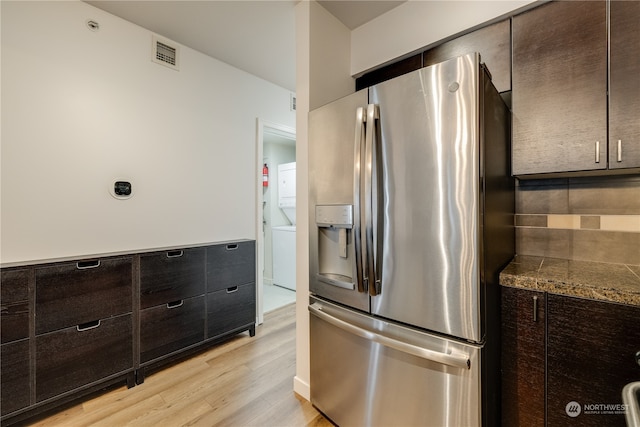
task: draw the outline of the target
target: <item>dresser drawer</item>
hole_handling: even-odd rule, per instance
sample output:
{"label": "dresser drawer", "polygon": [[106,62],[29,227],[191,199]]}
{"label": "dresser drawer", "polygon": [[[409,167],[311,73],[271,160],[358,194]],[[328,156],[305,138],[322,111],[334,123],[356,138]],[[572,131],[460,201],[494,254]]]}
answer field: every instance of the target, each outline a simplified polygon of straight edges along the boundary
{"label": "dresser drawer", "polygon": [[36,269],[36,335],[122,314],[132,312],[132,258],[116,258],[84,261]]}
{"label": "dresser drawer", "polygon": [[144,363],[198,343],[204,341],[205,317],[205,295],[187,299],[146,309],[140,312],[140,351],[141,355],[140,362]]}
{"label": "dresser drawer", "polygon": [[0,322],[1,334],[0,343],[6,343],[22,339],[27,338],[29,334],[29,281],[32,270],[24,269],[16,270],[4,270],[1,272],[0,287]]}
{"label": "dresser drawer", "polygon": [[256,278],[255,255],[255,241],[246,241],[234,243],[211,246],[207,248],[207,291],[209,292],[226,289],[230,287],[248,283],[255,282]]}
{"label": "dresser drawer", "polygon": [[39,402],[110,376],[133,369],[133,349],[132,316],[127,314],[46,334],[36,337],[36,401]]}
{"label": "dresser drawer", "polygon": [[1,416],[29,406],[30,400],[29,343],[28,338],[23,340],[1,345],[0,348],[0,370],[1,368],[0,400]]}
{"label": "dresser drawer", "polygon": [[170,302],[204,294],[205,290],[205,264],[206,248],[200,248],[159,252],[140,256],[140,308],[147,308]]}
{"label": "dresser drawer", "polygon": [[211,293],[207,295],[207,338],[212,338],[226,333],[250,324],[255,323],[256,315],[255,283],[250,283],[244,285],[236,286]]}

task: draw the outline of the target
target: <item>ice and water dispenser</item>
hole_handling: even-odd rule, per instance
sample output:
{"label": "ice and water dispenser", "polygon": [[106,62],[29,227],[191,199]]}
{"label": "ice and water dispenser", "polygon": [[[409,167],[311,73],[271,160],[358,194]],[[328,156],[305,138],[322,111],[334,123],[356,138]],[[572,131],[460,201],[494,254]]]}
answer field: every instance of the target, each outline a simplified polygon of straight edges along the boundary
{"label": "ice and water dispenser", "polygon": [[353,290],[355,286],[355,251],[353,243],[353,205],[316,205],[315,213],[317,232],[318,260],[317,280],[331,285]]}

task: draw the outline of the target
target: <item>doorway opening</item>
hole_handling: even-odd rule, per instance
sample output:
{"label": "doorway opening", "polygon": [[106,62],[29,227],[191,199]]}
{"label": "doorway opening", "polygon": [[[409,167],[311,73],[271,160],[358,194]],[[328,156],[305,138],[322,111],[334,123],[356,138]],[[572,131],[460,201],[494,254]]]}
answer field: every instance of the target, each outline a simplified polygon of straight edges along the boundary
{"label": "doorway opening", "polygon": [[257,151],[258,169],[263,172],[259,175],[256,205],[257,209],[256,225],[258,270],[257,291],[258,313],[258,324],[263,323],[265,313],[291,303],[295,303],[295,268],[296,261],[295,238],[296,231],[295,222],[295,170],[296,142],[295,129],[290,127],[258,119]]}

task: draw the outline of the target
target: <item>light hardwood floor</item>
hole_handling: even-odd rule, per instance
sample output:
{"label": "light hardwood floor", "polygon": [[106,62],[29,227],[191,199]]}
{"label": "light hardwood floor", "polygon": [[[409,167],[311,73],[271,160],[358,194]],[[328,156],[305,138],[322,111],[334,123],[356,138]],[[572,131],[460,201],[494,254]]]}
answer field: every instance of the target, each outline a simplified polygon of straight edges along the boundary
{"label": "light hardwood floor", "polygon": [[33,423],[36,426],[109,426],[168,426],[255,426],[268,427],[333,426],[310,403],[293,392],[293,378],[295,374],[295,305],[289,305],[265,315],[264,324],[257,327],[253,338],[244,333],[223,344],[215,346],[184,361],[147,376],[144,384],[128,389],[123,386]]}

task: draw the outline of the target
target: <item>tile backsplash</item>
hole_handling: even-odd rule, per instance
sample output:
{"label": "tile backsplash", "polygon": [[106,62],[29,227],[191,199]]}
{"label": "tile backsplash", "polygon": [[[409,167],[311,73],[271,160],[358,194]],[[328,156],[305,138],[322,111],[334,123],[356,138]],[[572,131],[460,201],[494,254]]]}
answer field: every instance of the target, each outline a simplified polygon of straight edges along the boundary
{"label": "tile backsplash", "polygon": [[626,176],[578,178],[534,180],[518,180],[516,184],[516,252],[521,255],[529,255],[611,263],[640,264],[640,175]]}

